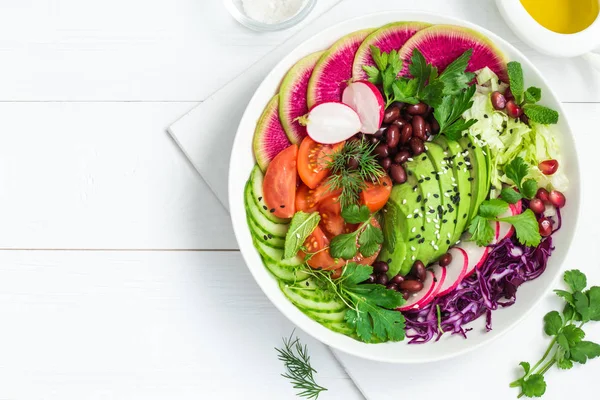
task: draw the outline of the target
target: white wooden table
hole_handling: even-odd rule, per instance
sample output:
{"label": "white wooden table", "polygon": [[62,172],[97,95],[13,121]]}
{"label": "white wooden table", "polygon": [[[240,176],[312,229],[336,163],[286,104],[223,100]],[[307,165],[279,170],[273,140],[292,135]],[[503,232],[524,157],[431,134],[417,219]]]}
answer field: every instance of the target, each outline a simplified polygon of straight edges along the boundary
{"label": "white wooden table", "polygon": [[[283,371],[273,349],[294,328],[262,294],[242,262],[226,213],[165,132],[167,126],[302,27],[285,32],[262,34],[248,32],[229,17],[219,0],[3,0],[0,4],[0,242],[0,399],[164,399],[293,398],[295,392],[279,374]],[[600,80],[582,60],[561,60],[540,56],[519,42],[500,19],[491,0],[432,0],[406,6],[464,17],[502,35],[526,52],[551,80],[561,100],[568,103],[567,112],[578,119],[590,117],[589,128],[600,124]],[[326,347],[298,332],[310,349],[320,382],[330,390],[322,399],[357,399],[361,396]],[[398,6],[386,0],[344,0],[347,17]]]}

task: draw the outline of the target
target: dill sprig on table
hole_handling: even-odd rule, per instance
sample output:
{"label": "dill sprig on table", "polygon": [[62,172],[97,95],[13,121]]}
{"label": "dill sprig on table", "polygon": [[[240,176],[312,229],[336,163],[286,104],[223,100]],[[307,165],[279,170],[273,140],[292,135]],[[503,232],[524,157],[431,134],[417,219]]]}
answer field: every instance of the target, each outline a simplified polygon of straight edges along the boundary
{"label": "dill sprig on table", "polygon": [[370,143],[364,139],[347,141],[341,149],[328,156],[327,165],[331,172],[331,174],[327,181],[331,191],[342,190],[339,200],[342,208],[352,204],[357,204],[359,199],[360,193],[366,186],[366,182],[376,182],[385,174],[383,169],[378,162],[374,150],[377,144]]}
{"label": "dill sprig on table", "polygon": [[294,388],[300,390],[297,395],[301,397],[305,397],[309,399],[317,399],[320,393],[327,390],[327,389],[319,385],[315,382],[313,374],[318,372],[311,366],[307,346],[302,346],[298,337],[293,338],[294,333],[293,331],[289,338],[283,338],[284,349],[274,348],[278,353],[278,359],[284,362],[287,372],[281,375],[290,380]]}

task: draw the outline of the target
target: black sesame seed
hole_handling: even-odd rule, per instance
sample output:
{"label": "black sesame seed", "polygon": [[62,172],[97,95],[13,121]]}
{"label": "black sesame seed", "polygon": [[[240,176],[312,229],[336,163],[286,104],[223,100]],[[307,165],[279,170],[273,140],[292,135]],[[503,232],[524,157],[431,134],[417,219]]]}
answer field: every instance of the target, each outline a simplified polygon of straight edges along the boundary
{"label": "black sesame seed", "polygon": [[414,175],[413,174],[411,170],[408,170],[408,175],[410,176]]}
{"label": "black sesame seed", "polygon": [[383,186],[388,186],[387,182],[384,181],[383,184]]}
{"label": "black sesame seed", "polygon": [[285,205],[280,205],[280,208],[283,208],[281,209],[285,208]]}
{"label": "black sesame seed", "polygon": [[263,205],[263,209],[266,210],[268,210],[268,207]]}
{"label": "black sesame seed", "polygon": [[457,222],[456,218],[455,220],[454,218],[453,223],[456,224]]}
{"label": "black sesame seed", "polygon": [[416,238],[420,238],[423,236],[420,234],[418,234],[414,237]]}
{"label": "black sesame seed", "polygon": [[424,205],[425,204],[429,201],[428,200],[426,197],[423,201]]}
{"label": "black sesame seed", "polygon": [[419,214],[417,213],[415,213],[413,217],[415,218],[415,219],[419,217]]}
{"label": "black sesame seed", "polygon": [[269,211],[272,213],[276,212],[275,211],[275,208],[273,208]]}
{"label": "black sesame seed", "polygon": [[421,206],[421,210],[424,212],[425,211],[425,207],[423,206]]}
{"label": "black sesame seed", "polygon": [[257,200],[261,201],[262,200],[262,196],[261,196],[257,198],[259,199]]}
{"label": "black sesame seed", "polygon": [[436,180],[440,180],[440,176],[439,175],[435,175]]}
{"label": "black sesame seed", "polygon": [[429,213],[433,214],[434,212],[435,214],[435,210],[431,209],[430,208]]}
{"label": "black sesame seed", "polygon": [[306,283],[307,288],[309,285],[310,287],[310,284],[308,280]]}
{"label": "black sesame seed", "polygon": [[389,264],[393,261],[392,260],[391,258],[387,260],[388,265]]}
{"label": "black sesame seed", "polygon": [[486,119],[490,117],[486,114],[484,114],[484,118],[486,118]]}
{"label": "black sesame seed", "polygon": [[449,221],[447,219],[443,219],[442,222],[442,223],[446,223]]}
{"label": "black sesame seed", "polygon": [[463,218],[467,218],[467,214],[465,214],[467,213],[463,214]]}
{"label": "black sesame seed", "polygon": [[469,177],[468,180],[468,181],[472,181],[475,179],[473,177]]}
{"label": "black sesame seed", "polygon": [[417,202],[421,202],[422,198],[422,196],[420,195],[418,195],[417,200]]}
{"label": "black sesame seed", "polygon": [[426,181],[430,181],[432,179],[428,176],[424,178]]}
{"label": "black sesame seed", "polygon": [[427,160],[427,156],[425,154],[422,158],[422,161],[426,161]]}
{"label": "black sesame seed", "polygon": [[417,242],[420,244],[424,243],[425,239],[423,238],[422,238]]}
{"label": "black sesame seed", "polygon": [[470,193],[467,194],[469,195],[467,196],[472,197],[472,194]]}
{"label": "black sesame seed", "polygon": [[419,179],[418,182],[418,183],[422,183],[425,181],[423,179]]}
{"label": "black sesame seed", "polygon": [[437,194],[433,194],[433,195],[435,198],[439,198],[440,196]]}
{"label": "black sesame seed", "polygon": [[269,239],[267,237],[265,234],[263,237],[265,241]]}
{"label": "black sesame seed", "polygon": [[447,246],[448,245],[450,245],[450,241],[448,238],[446,241]]}
{"label": "black sesame seed", "polygon": [[423,226],[421,226],[421,230],[424,231],[425,231],[425,227]]}
{"label": "black sesame seed", "polygon": [[463,164],[462,160],[461,162],[458,163],[458,166],[462,166]]}

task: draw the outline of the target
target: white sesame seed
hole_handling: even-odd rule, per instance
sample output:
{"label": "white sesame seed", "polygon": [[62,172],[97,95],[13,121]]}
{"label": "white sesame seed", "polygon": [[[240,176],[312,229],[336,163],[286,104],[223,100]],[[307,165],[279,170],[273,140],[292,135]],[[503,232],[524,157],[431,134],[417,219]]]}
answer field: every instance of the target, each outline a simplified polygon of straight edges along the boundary
{"label": "white sesame seed", "polygon": [[413,246],[411,246],[411,250],[414,251],[416,251],[416,248]]}
{"label": "white sesame seed", "polygon": [[407,162],[408,161],[412,162],[413,160],[413,158],[407,158]]}
{"label": "white sesame seed", "polygon": [[411,258],[413,262],[414,261],[416,260],[416,256],[413,255]]}
{"label": "white sesame seed", "polygon": [[403,199],[402,203],[404,206],[407,202],[407,200],[405,199]]}
{"label": "white sesame seed", "polygon": [[446,156],[449,154],[447,153],[449,152],[445,151],[442,153]]}
{"label": "white sesame seed", "polygon": [[405,217],[408,219],[412,218],[412,214],[410,214]]}
{"label": "white sesame seed", "polygon": [[448,198],[450,197],[449,193],[444,193],[444,196]]}
{"label": "white sesame seed", "polygon": [[441,229],[439,224],[435,224],[434,227],[437,229]]}
{"label": "white sesame seed", "polygon": [[486,152],[482,150],[482,152],[485,156],[486,155],[488,154]]}
{"label": "white sesame seed", "polygon": [[440,249],[439,248],[437,245],[433,245],[433,246],[436,251]]}
{"label": "white sesame seed", "polygon": [[457,180],[453,177],[451,177],[452,181],[454,182]]}
{"label": "white sesame seed", "polygon": [[425,216],[421,213],[419,213],[419,217],[423,218],[421,217]]}
{"label": "white sesame seed", "polygon": [[455,243],[458,244],[462,241],[459,240]]}
{"label": "white sesame seed", "polygon": [[459,186],[455,183],[452,183],[453,188],[454,187],[455,187]]}
{"label": "white sesame seed", "polygon": [[451,234],[449,233],[447,233],[447,237],[450,238],[451,236]]}
{"label": "white sesame seed", "polygon": [[431,223],[431,219],[430,218],[426,218],[427,223]]}
{"label": "white sesame seed", "polygon": [[416,230],[416,227],[413,227],[411,231],[413,234]]}
{"label": "white sesame seed", "polygon": [[298,233],[296,233],[296,237],[299,239],[300,238],[300,234]]}
{"label": "white sesame seed", "polygon": [[433,219],[434,223],[439,223],[439,219],[434,219],[434,221]]}
{"label": "white sesame seed", "polygon": [[427,193],[427,198],[430,198],[431,197],[431,193]]}
{"label": "white sesame seed", "polygon": [[440,234],[438,234],[440,233],[436,234],[436,237],[439,241],[440,237]]}
{"label": "white sesame seed", "polygon": [[466,173],[467,172],[467,168],[464,168],[463,171],[464,172]]}
{"label": "white sesame seed", "polygon": [[421,175],[420,177],[424,179],[425,177],[425,175]]}
{"label": "white sesame seed", "polygon": [[412,212],[414,213],[418,213],[419,211],[419,209],[417,208]]}
{"label": "white sesame seed", "polygon": [[434,246],[435,245],[435,241],[431,241],[431,245]]}
{"label": "white sesame seed", "polygon": [[470,162],[466,161],[465,160],[465,165],[469,166],[472,164]]}

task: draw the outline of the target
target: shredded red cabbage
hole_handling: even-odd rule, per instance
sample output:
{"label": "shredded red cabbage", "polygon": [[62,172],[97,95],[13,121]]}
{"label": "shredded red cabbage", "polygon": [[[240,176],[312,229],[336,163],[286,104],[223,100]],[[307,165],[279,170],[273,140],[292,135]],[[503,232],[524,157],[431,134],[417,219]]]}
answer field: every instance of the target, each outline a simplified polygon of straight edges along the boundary
{"label": "shredded red cabbage", "polygon": [[[404,312],[407,335],[410,339],[409,344],[417,344],[426,343],[433,339],[438,340],[444,333],[459,334],[466,338],[466,333],[473,328],[465,328],[465,325],[485,314],[486,318],[486,330],[492,330],[492,311],[499,307],[507,307],[515,303],[517,288],[523,283],[537,278],[545,271],[548,259],[554,249],[551,236],[542,239],[541,243],[536,247],[529,247],[519,244],[514,236],[506,239],[492,247],[487,259],[480,269],[460,283],[456,289],[446,295],[436,299],[421,310]],[[561,221],[560,210],[557,210],[557,222],[555,232],[560,229]],[[440,314],[440,319],[438,325],[438,305]]]}

